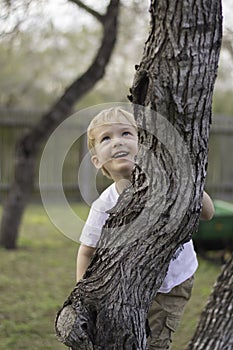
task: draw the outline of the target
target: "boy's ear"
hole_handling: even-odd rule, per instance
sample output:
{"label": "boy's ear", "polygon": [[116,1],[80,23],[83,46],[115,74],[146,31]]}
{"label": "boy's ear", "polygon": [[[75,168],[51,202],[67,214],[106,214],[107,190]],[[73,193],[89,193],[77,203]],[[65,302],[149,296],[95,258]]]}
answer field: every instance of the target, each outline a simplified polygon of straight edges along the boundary
{"label": "boy's ear", "polygon": [[94,165],[97,169],[100,169],[102,166],[102,164],[99,159],[97,155],[93,155],[91,158],[91,160]]}

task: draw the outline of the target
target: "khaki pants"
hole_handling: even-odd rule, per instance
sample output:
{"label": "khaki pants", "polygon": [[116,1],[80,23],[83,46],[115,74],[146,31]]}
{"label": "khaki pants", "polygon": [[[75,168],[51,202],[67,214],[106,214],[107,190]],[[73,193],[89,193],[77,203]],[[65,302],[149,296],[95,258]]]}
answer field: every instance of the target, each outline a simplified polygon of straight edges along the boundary
{"label": "khaki pants", "polygon": [[149,350],[171,350],[172,337],[178,326],[181,318],[184,311],[185,306],[187,302],[190,298],[193,285],[194,278],[192,277],[187,280],[181,284],[175,287],[168,293],[158,293],[155,298],[152,304],[148,315],[149,323],[151,331],[151,337],[149,337],[148,342]]}

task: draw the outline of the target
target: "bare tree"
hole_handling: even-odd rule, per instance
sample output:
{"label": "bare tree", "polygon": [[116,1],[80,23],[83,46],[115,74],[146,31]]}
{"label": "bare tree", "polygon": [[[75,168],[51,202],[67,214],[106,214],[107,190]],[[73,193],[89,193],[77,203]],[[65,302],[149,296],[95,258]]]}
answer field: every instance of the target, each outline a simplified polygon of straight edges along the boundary
{"label": "bare tree", "polygon": [[212,97],[217,70],[222,33],[221,0],[166,0],[152,0],[150,9],[151,15],[150,32],[144,48],[144,54],[136,72],[130,98],[135,106],[135,116],[140,127],[139,134],[139,152],[136,166],[133,173],[133,184],[123,193],[105,225],[94,257],[83,279],[79,282],[58,313],[56,321],[56,330],[59,340],[74,349],[147,350],[146,320],[149,307],[165,276],[170,261],[179,247],[190,239],[198,225],[207,165],[208,143]]}
{"label": "bare tree", "polygon": [[90,13],[102,24],[103,30],[102,42],[96,55],[92,63],[85,73],[79,77],[68,87],[64,93],[45,115],[42,118],[39,123],[32,128],[24,137],[20,139],[16,146],[15,155],[15,170],[14,181],[10,189],[9,195],[4,206],[0,234],[0,244],[8,249],[12,249],[16,248],[19,228],[23,213],[29,199],[34,184],[36,155],[42,144],[62,121],[69,116],[75,103],[86,93],[104,76],[106,67],[109,61],[116,41],[117,35],[119,4],[120,0],[111,0],[104,15],[100,14],[82,3],[82,1],[72,0],[76,3]]}

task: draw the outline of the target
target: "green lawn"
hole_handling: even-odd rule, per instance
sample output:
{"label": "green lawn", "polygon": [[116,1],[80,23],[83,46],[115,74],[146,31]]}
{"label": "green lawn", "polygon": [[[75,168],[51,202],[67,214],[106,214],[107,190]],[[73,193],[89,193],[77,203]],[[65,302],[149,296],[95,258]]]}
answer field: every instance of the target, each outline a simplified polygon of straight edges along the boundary
{"label": "green lawn", "polygon": [[[14,251],[6,251],[0,248],[1,263],[0,286],[0,349],[21,350],[63,350],[67,348],[57,341],[54,332],[54,320],[56,313],[74,286],[75,282],[75,262],[78,245],[57,231],[50,222],[42,207],[37,205],[31,205],[27,211],[21,230],[18,249]],[[200,266],[196,276],[196,281],[192,299],[187,307],[182,323],[174,341],[174,350],[183,350],[194,330],[201,310],[205,304],[213,284],[220,271],[220,267],[200,259]],[[78,208],[74,209],[86,212],[84,208]]]}

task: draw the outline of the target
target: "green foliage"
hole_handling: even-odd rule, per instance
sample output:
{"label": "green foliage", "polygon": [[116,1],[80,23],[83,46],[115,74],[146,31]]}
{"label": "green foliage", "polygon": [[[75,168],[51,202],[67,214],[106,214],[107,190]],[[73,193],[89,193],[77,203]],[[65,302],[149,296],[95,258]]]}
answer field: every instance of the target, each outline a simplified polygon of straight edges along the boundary
{"label": "green foliage", "polygon": [[[61,306],[75,284],[75,270],[76,256],[78,244],[66,238],[53,227],[45,213],[44,209],[39,205],[31,205],[26,212],[22,227],[18,250],[12,251],[0,250],[1,260],[0,290],[1,294],[0,305],[0,349],[23,350],[27,349],[46,350],[63,350],[68,349],[57,341],[54,334],[54,319],[57,311]],[[174,341],[174,350],[182,350],[194,331],[200,312],[205,304],[213,284],[221,268],[200,259],[200,266],[196,276],[196,280],[192,299],[188,305],[181,325]],[[87,213],[87,207],[74,204],[74,210],[85,219]]]}
{"label": "green foliage", "polygon": [[[0,35],[0,62],[1,66],[0,81],[1,96],[0,105],[17,107],[46,109],[58,98],[62,95],[65,88],[69,85],[81,74],[85,71],[92,61],[100,44],[101,28],[100,24],[90,15],[73,3],[63,0],[56,4],[52,1],[20,0],[16,2],[3,2],[2,7],[2,25]],[[97,85],[78,105],[78,109],[88,106],[110,101],[126,101],[134,75],[134,66],[140,62],[145,40],[147,39],[149,23],[149,2],[129,1],[122,0],[121,14],[119,20],[120,24],[117,43],[114,54],[107,68],[105,77]],[[226,97],[232,93],[232,69],[233,59],[230,53],[232,46],[228,44],[231,40],[231,30],[224,33],[225,38],[222,51],[214,101],[214,112],[232,114],[232,101]],[[86,4],[103,13],[109,1],[95,2],[86,0]],[[133,21],[128,20],[133,17]]]}
{"label": "green foliage", "polygon": [[[13,4],[8,8],[3,27],[0,33],[0,55],[1,73],[0,86],[1,92],[0,105],[28,108],[36,108],[45,109],[61,96],[65,88],[87,69],[92,61],[100,44],[101,30],[101,25],[91,16],[74,4],[68,1],[61,1],[52,9],[52,1],[44,1],[39,4],[34,0],[30,0],[31,4],[28,8],[26,0],[22,0],[17,4]],[[106,72],[106,76],[82,102],[81,106],[93,105],[104,102],[125,100],[134,74],[134,65],[139,61],[139,54],[142,50],[148,22],[148,4],[138,4],[133,1],[123,5],[121,14],[118,41],[114,56]],[[97,5],[90,3],[91,7],[97,7],[97,11],[104,12],[108,2]],[[133,20],[129,26],[128,18],[132,16],[132,11],[136,12]],[[11,25],[13,17],[15,22],[15,27]],[[140,27],[140,32],[135,35],[138,27]],[[8,34],[4,33],[8,27]]]}
{"label": "green foliage", "polygon": [[31,31],[19,33],[16,39],[11,43],[6,42],[6,40],[0,41],[0,48],[1,80],[0,87],[2,92],[0,102],[1,105],[38,109],[44,109],[49,106],[52,102],[62,94],[66,86],[70,85],[88,66],[92,60],[98,44],[97,39],[101,35],[97,29],[83,27],[73,32],[69,33],[57,32],[52,26],[39,33],[41,35],[35,35]]}

